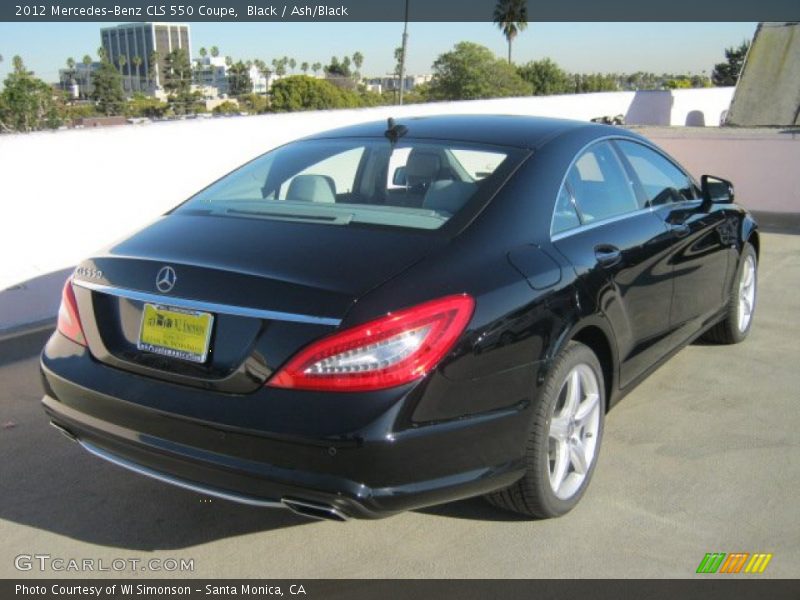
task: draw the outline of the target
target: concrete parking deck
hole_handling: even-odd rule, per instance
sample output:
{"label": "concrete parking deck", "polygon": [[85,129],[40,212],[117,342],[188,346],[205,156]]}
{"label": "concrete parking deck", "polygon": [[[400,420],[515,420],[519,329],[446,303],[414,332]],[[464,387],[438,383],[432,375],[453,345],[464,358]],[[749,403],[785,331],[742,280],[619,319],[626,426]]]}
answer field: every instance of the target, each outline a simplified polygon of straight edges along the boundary
{"label": "concrete parking deck", "polygon": [[14,556],[44,552],[54,557],[95,558],[185,558],[194,559],[195,570],[180,577],[446,577],[692,577],[706,552],[768,552],[774,555],[763,577],[800,578],[800,460],[800,414],[797,394],[800,381],[800,325],[796,292],[800,287],[800,236],[771,234],[763,236],[758,307],[751,338],[737,346],[692,345],[678,354],[610,412],[598,470],[588,494],[574,512],[559,520],[527,521],[498,511],[475,499],[373,522],[358,521],[345,524],[307,521],[286,512],[245,507],[208,499],[124,471],[93,458],[49,428],[41,410],[36,358],[31,356],[42,339],[0,354],[0,452],[3,462],[0,484],[0,577],[131,577],[131,572],[80,573],[15,571]]}

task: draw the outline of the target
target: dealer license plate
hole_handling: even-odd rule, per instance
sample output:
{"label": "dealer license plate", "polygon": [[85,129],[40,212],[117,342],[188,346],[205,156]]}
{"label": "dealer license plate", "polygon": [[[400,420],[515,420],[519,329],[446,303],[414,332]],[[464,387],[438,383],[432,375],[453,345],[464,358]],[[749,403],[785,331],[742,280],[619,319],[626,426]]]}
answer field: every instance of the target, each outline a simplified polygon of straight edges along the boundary
{"label": "dealer license plate", "polygon": [[144,307],[137,349],[179,359],[200,363],[206,362],[211,332],[214,316],[208,313],[146,303]]}

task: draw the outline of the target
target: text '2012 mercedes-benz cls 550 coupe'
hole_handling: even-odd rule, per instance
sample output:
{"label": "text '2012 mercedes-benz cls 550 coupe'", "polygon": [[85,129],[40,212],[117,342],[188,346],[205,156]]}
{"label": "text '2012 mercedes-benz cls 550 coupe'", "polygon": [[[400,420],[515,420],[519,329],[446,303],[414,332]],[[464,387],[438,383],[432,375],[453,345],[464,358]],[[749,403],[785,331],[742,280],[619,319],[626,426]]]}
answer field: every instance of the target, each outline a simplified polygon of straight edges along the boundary
{"label": "text '2012 mercedes-benz cls 550 coupe'", "polygon": [[324,133],[279,147],[225,176],[134,235],[82,262],[65,284],[57,329],[43,351],[44,408],[53,424],[92,453],[128,469],[206,494],[260,506],[282,506],[316,518],[376,517],[478,495],[503,508],[538,518],[567,513],[583,496],[596,465],[607,410],[673,353],[702,335],[718,343],[738,343],[748,335],[755,310],[759,237],[752,215],[735,203],[731,183],[705,175],[699,183],[670,157],[637,133],[606,125],[519,116],[447,116],[364,124]]}

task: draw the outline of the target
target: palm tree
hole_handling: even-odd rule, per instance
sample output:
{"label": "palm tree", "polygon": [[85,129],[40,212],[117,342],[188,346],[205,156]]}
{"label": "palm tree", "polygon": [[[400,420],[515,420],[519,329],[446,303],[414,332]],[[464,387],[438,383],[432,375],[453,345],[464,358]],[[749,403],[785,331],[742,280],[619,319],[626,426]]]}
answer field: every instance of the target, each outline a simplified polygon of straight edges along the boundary
{"label": "palm tree", "polygon": [[272,64],[275,70],[275,72],[278,77],[283,77],[286,72],[286,63],[289,61],[285,57],[281,59],[273,59]]}
{"label": "palm tree", "polygon": [[150,54],[149,58],[148,75],[150,82],[151,87],[154,89],[156,88],[156,84],[158,77],[159,64],[160,58],[160,54],[158,51],[154,51]]}
{"label": "palm tree", "polygon": [[126,64],[127,60],[125,55],[118,55],[117,60],[119,67],[120,74],[123,79],[123,90],[127,87],[125,84],[124,68]]}
{"label": "palm tree", "polygon": [[256,59],[254,63],[258,70],[260,74],[264,77],[265,81],[265,91],[264,89],[265,98],[268,94],[269,88],[269,79],[272,73],[272,72],[264,61],[260,59]]}
{"label": "palm tree", "polygon": [[70,57],[66,61],[67,70],[66,70],[69,80],[68,84],[70,88],[70,94],[71,92],[72,86],[75,82],[74,77],[75,79],[75,70],[76,62],[74,58]]}
{"label": "palm tree", "polygon": [[210,55],[215,58],[219,56],[220,53],[218,47],[216,46],[212,46],[210,49]]}
{"label": "palm tree", "polygon": [[231,56],[226,56],[225,58],[225,62],[226,66],[230,67],[233,64],[233,60]]}
{"label": "palm tree", "polygon": [[527,13],[526,0],[498,0],[493,16],[493,20],[506,38],[508,43],[508,61],[510,65],[512,61],[511,54],[513,41],[519,33],[527,28]]}
{"label": "palm tree", "polygon": [[402,105],[403,103],[405,70],[408,44],[409,1],[405,0],[404,24],[401,47],[395,50],[395,57],[400,59],[397,62],[398,92],[398,104]]}
{"label": "palm tree", "polygon": [[85,79],[86,89],[84,95],[88,97],[91,93],[91,66],[93,61],[90,55],[86,54],[82,59],[82,63],[85,68]]}
{"label": "palm tree", "polygon": [[293,58],[290,58],[288,61],[288,64],[293,74],[298,62]]}
{"label": "palm tree", "polygon": [[363,64],[364,60],[364,56],[360,51],[356,51],[352,57],[352,61],[356,69],[354,76],[356,80],[359,80],[361,77],[360,69]]}
{"label": "palm tree", "polygon": [[141,57],[137,55],[132,57],[132,63],[136,70],[137,89],[141,92],[141,79],[140,68],[143,61]]}
{"label": "palm tree", "polygon": [[205,47],[201,47],[199,50],[199,55],[201,58],[205,58],[207,55],[207,51]]}
{"label": "palm tree", "polygon": [[301,70],[306,75],[309,69],[309,63],[307,62],[302,62],[300,66]]}
{"label": "palm tree", "polygon": [[321,70],[322,66],[320,62],[316,62],[312,64],[311,68],[315,75],[316,76],[320,70]]}

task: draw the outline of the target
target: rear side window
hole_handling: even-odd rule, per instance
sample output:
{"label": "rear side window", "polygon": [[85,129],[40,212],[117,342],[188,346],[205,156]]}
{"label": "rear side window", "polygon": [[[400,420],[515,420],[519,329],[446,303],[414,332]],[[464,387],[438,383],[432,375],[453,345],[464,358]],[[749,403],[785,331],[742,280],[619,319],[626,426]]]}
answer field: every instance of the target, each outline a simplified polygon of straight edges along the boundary
{"label": "rear side window", "polygon": [[570,194],[566,186],[562,186],[561,190],[558,197],[554,213],[552,223],[551,233],[555,234],[569,230],[579,226],[581,223]]}
{"label": "rear side window", "polygon": [[180,206],[177,211],[211,215],[307,222],[344,226],[363,224],[437,230],[469,205],[478,211],[482,203],[488,200],[525,156],[525,150],[446,141],[402,139],[393,144],[386,137],[378,138],[340,138],[299,141],[273,150],[219,180]]}
{"label": "rear side window", "polygon": [[674,202],[696,199],[695,186],[692,180],[681,170],[665,157],[641,144],[627,141],[616,141],[618,146],[631,166],[642,187],[645,194],[645,207],[654,206]]}
{"label": "rear side window", "polygon": [[567,181],[585,224],[639,210],[639,206],[631,182],[614,150],[608,142],[599,142],[583,152],[574,163],[567,176]]}

